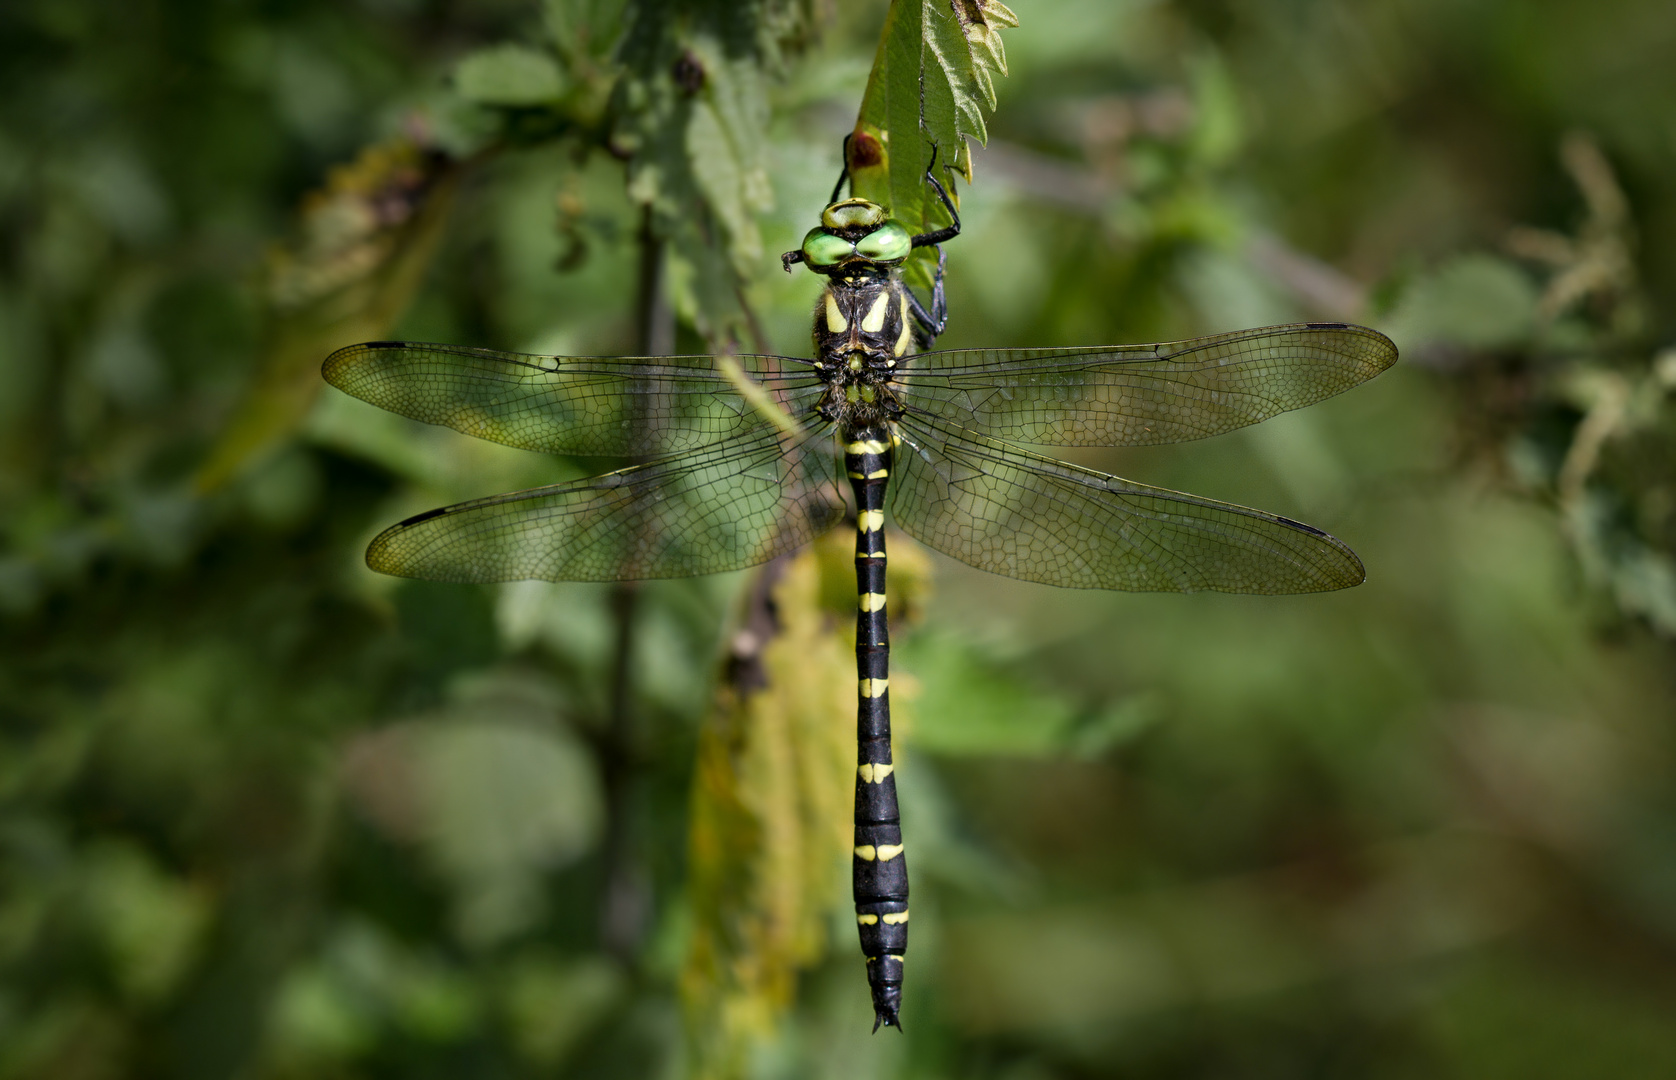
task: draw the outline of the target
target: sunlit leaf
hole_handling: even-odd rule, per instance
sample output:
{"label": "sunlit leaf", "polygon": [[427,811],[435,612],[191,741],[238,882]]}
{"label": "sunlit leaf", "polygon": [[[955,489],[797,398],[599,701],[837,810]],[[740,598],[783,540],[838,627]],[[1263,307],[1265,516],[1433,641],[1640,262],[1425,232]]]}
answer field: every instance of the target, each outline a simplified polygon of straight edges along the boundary
{"label": "sunlit leaf", "polygon": [[467,942],[492,943],[526,926],[542,914],[542,875],[576,860],[598,839],[602,817],[601,794],[591,758],[556,720],[541,683],[489,678],[470,686],[468,697],[439,714],[386,727],[357,739],[349,748],[344,776],[347,788],[367,818],[392,839],[417,845],[456,896],[456,926]]}
{"label": "sunlit leaf", "polygon": [[[935,150],[941,180],[955,174],[971,180],[971,162],[966,140],[988,141],[985,111],[996,108],[994,76],[1007,74],[999,30],[1017,25],[1016,15],[994,0],[892,0],[847,154],[847,162],[855,195],[883,204],[914,232],[929,232],[949,222],[925,178]],[[907,263],[910,282],[928,287],[935,256],[922,248]]]}
{"label": "sunlit leaf", "polygon": [[746,325],[740,290],[747,277],[762,271],[762,245],[755,217],[773,204],[766,169],[769,78],[780,70],[788,55],[806,42],[814,15],[811,0],[766,0],[707,9],[661,0],[634,7],[619,56],[626,68],[612,99],[617,122],[611,136],[614,149],[629,159],[629,197],[651,210],[655,237],[669,241],[671,254],[685,269],[673,283],[678,311],[714,341]]}

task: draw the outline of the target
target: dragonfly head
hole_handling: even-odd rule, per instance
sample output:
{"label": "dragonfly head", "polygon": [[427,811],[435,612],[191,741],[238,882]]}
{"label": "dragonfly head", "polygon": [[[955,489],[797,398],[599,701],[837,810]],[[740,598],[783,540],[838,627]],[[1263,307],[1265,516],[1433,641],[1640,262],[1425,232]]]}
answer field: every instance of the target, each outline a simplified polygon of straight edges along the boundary
{"label": "dragonfly head", "polygon": [[882,267],[898,265],[911,252],[912,236],[900,222],[889,218],[884,208],[866,200],[853,198],[830,204],[822,213],[821,224],[807,233],[799,250],[785,253],[781,259],[788,273],[793,262],[804,262],[816,273],[831,274],[860,262]]}

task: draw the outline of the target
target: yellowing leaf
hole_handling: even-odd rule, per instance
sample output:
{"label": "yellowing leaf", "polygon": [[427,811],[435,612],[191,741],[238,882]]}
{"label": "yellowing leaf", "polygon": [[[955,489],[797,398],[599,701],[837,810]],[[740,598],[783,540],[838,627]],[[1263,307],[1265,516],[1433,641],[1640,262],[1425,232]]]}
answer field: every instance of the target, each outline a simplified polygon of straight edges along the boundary
{"label": "yellowing leaf", "polygon": [[[688,891],[695,924],[680,986],[700,1075],[739,1076],[754,1047],[771,1037],[795,990],[797,973],[825,954],[831,909],[844,902],[854,769],[855,668],[852,643],[841,628],[840,615],[822,603],[839,592],[831,578],[849,576],[843,550],[850,535],[839,530],[786,563],[770,593],[779,626],[754,653],[734,657],[735,669],[751,664],[754,679],[736,679],[724,689],[700,739],[692,796]],[[853,612],[853,587],[844,608]]]}
{"label": "yellowing leaf", "polygon": [[319,372],[322,358],[343,345],[385,336],[416,293],[456,200],[458,165],[401,138],[367,148],[353,164],[333,170],[325,189],[311,194],[302,206],[298,240],[270,256],[267,284],[268,328],[258,370],[243,400],[194,480],[199,491],[213,491],[257,461],[300,423],[324,387]]}

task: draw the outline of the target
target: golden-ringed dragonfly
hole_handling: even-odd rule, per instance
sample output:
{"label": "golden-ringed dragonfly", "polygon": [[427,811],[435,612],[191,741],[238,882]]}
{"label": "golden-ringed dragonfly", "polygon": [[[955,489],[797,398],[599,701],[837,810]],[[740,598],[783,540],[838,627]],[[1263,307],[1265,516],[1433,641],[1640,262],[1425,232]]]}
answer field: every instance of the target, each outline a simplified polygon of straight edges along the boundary
{"label": "golden-ringed dragonfly", "polygon": [[[856,524],[858,735],[853,858],[854,900],[878,1028],[898,1025],[909,915],[908,883],[890,738],[885,521],[940,552],[992,573],[1061,587],[1166,592],[1300,593],[1353,587],[1364,579],[1363,565],[1346,545],[1319,529],[1275,514],[1141,484],[1042,456],[1018,445],[1131,446],[1174,443],[1221,434],[1330,397],[1380,373],[1398,358],[1393,342],[1373,330],[1343,323],[1301,323],[1235,332],[1165,344],[929,351],[946,322],[941,243],[959,234],[960,218],[943,185],[927,173],[951,224],[916,236],[874,202],[839,197],[845,177],[799,249],[781,256],[786,271],[799,261],[828,280],[813,313],[813,360],[776,355],[597,357],[524,355],[456,345],[377,341],[337,350],[323,364],[330,384],[384,409],[515,447],[564,455],[634,457],[643,462],[589,478],[464,502],[411,517],[377,535],[365,555],[369,567],[383,573],[445,582],[618,581],[692,576],[752,567],[794,550],[846,519]],[[930,305],[923,305],[904,283],[900,268],[913,249],[929,245],[939,252]]]}

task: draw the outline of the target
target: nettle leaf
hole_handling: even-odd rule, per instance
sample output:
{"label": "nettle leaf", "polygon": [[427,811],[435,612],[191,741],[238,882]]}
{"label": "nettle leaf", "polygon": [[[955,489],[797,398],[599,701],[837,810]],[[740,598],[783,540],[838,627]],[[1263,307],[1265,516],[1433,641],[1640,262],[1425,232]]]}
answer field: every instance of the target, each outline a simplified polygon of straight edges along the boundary
{"label": "nettle leaf", "polygon": [[755,214],[773,207],[773,195],[765,164],[764,150],[769,114],[766,88],[758,66],[747,60],[729,61],[706,42],[694,50],[706,65],[708,92],[697,99],[686,131],[686,148],[697,184],[723,226],[735,267],[746,274],[762,260],[762,245]]}
{"label": "nettle leaf", "polygon": [[566,63],[574,68],[607,62],[621,36],[627,0],[544,0],[543,17],[549,39]]}
{"label": "nettle leaf", "polygon": [[614,98],[613,148],[629,158],[630,197],[651,209],[657,233],[670,241],[676,268],[677,307],[713,342],[743,321],[738,291],[743,280],[763,269],[763,247],[755,217],[773,205],[765,161],[769,119],[768,82],[782,71],[788,55],[806,41],[817,10],[813,0],[754,0],[742,3],[646,1],[634,7],[619,56],[626,69]]}
{"label": "nettle leaf", "polygon": [[[996,108],[995,74],[1006,75],[1005,54],[998,31],[1018,25],[1016,15],[996,0],[893,0],[847,154],[853,193],[884,205],[915,232],[930,231],[948,223],[947,214],[924,179],[934,151],[943,178],[951,171],[970,181],[972,168],[966,139],[988,140],[984,111]],[[936,255],[921,248],[905,269],[911,283],[927,288]]]}
{"label": "nettle leaf", "polygon": [[454,78],[456,89],[463,98],[484,105],[510,107],[523,107],[547,104],[559,98],[566,88],[563,73],[554,57],[547,53],[519,44],[503,44],[476,51],[462,59],[455,69]]}

